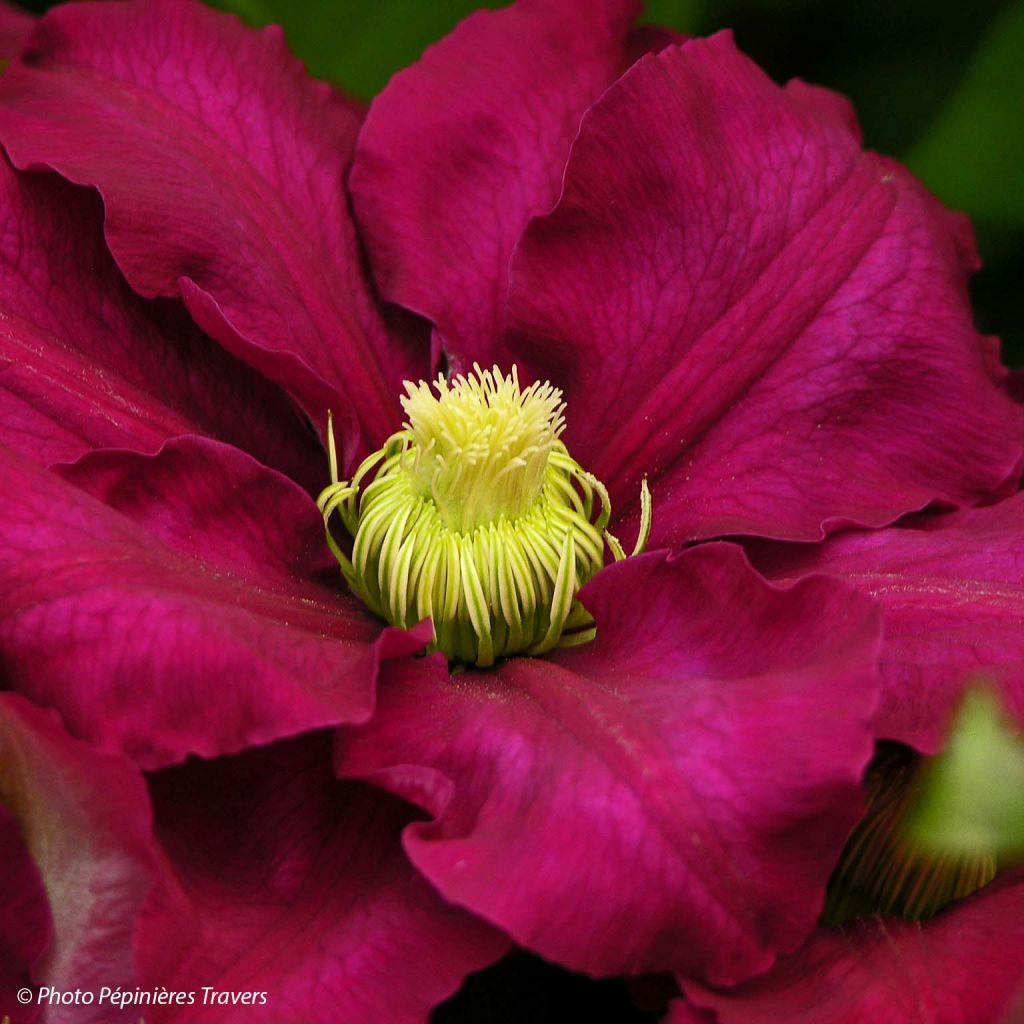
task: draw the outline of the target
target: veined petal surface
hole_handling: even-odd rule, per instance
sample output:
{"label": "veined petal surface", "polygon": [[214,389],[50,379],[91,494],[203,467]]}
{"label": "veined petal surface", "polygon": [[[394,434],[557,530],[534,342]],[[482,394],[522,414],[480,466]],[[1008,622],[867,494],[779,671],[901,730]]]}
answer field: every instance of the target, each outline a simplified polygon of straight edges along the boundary
{"label": "veined petal surface", "polygon": [[137,3],[88,3],[63,6],[41,18],[22,56],[0,80],[0,138],[17,167],[51,167],[75,183],[95,186],[104,198],[108,246],[132,287],[145,296],[182,296],[198,323],[228,349],[289,391],[320,427],[329,407],[357,432],[346,436],[348,451],[371,450],[401,422],[397,398],[402,378],[424,376],[428,354],[402,332],[389,332],[364,270],[344,185],[360,120],[354,106],[323,84],[310,81],[299,61],[288,53],[280,29],[253,30],[192,0],[141,0]]}
{"label": "veined petal surface", "polygon": [[992,506],[941,515],[915,517],[899,527],[876,531],[844,531],[820,545],[751,545],[754,563],[772,578],[791,581],[809,573],[834,575],[877,600],[884,611],[885,639],[881,656],[883,687],[877,718],[878,735],[910,744],[925,753],[934,754],[944,746],[951,718],[966,685],[985,681],[997,687],[1006,708],[1024,728],[1024,494]]}
{"label": "veined petal surface", "polygon": [[631,28],[641,6],[634,0],[520,0],[505,9],[475,12],[411,67],[398,73],[373,103],[358,142],[351,180],[356,212],[367,240],[375,275],[386,297],[431,319],[439,331],[451,364],[457,369],[498,361],[507,371],[509,357],[503,341],[510,253],[532,215],[549,211],[557,199],[568,152],[584,111],[646,49],[655,49],[669,41],[667,35]]}
{"label": "veined petal surface", "polygon": [[306,423],[281,391],[200,333],[178,302],[165,299],[146,301],[133,294],[107,251],[102,234],[102,207],[96,196],[49,173],[18,173],[0,156],[0,441],[41,463],[70,462],[94,448],[111,447],[153,452],[168,438],[187,433],[205,433],[235,444],[311,487],[322,473],[323,457]]}
{"label": "veined petal surface", "polygon": [[322,524],[311,499],[294,484],[231,447],[196,437],[171,442],[154,457],[125,452],[97,452],[64,471],[76,486],[0,448],[0,466],[12,498],[0,505],[0,634],[8,686],[59,710],[71,732],[105,749],[124,751],[147,768],[180,761],[189,753],[213,756],[320,726],[364,720],[371,714],[379,660],[415,651],[425,638],[381,628],[355,599],[311,579],[323,565]]}
{"label": "veined petal surface", "polygon": [[872,602],[823,579],[784,591],[764,584],[733,545],[710,545],[675,556],[651,553],[605,569],[582,591],[582,600],[597,618],[597,641],[550,658],[508,660],[491,672],[450,675],[438,659],[388,669],[374,719],[364,727],[339,731],[339,773],[366,778],[422,805],[435,819],[406,830],[408,855],[447,898],[496,923],[526,947],[571,968],[599,975],[679,970],[729,983],[768,966],[778,949],[793,948],[815,924],[829,873],[860,808],[860,775],[872,751],[868,723],[877,694],[874,664],[880,625]]}
{"label": "veined petal surface", "polygon": [[512,260],[510,300],[511,350],[539,376],[562,386],[568,405],[566,445],[610,489],[615,509],[635,512],[641,477],[648,476],[655,500],[654,543],[742,533],[809,541],[842,524],[881,526],[935,501],[969,505],[998,490],[1020,467],[1024,419],[994,376],[989,343],[974,331],[967,296],[963,227],[897,165],[862,150],[845,106],[798,82],[779,89],[723,35],[668,48],[637,63],[589,109],[572,149],[558,206],[530,224]]}

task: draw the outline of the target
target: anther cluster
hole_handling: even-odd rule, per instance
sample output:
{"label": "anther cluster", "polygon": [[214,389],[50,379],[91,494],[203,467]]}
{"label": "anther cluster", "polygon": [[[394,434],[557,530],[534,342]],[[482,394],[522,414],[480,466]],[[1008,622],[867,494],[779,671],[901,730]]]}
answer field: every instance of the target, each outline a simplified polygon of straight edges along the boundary
{"label": "anther cluster", "polygon": [[[604,565],[606,546],[616,560],[626,557],[620,544],[607,530],[611,510],[607,489],[571,457],[560,438],[565,425],[560,391],[544,381],[521,389],[515,366],[509,375],[475,366],[473,372],[449,381],[442,376],[432,385],[407,382],[402,404],[408,418],[404,426],[363,462],[350,480],[339,480],[333,433],[328,429],[331,482],[318,499],[331,547],[350,587],[377,616],[406,628],[428,618],[433,621],[432,649],[443,651],[451,660],[484,667],[499,657],[520,653],[539,654],[552,648],[586,642],[594,636],[594,621],[576,599],[580,587]],[[650,495],[643,484],[641,532],[634,554],[642,550],[650,529]],[[348,539],[338,539],[331,528],[335,516]]]}

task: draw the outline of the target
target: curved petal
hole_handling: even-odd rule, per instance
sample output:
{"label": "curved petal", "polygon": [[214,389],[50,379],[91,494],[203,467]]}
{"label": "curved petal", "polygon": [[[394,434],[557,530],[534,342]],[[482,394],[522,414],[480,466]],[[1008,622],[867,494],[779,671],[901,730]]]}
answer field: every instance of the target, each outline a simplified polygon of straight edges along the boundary
{"label": "curved petal", "polygon": [[334,1024],[339,1021],[425,1022],[429,1009],[453,993],[468,972],[484,967],[507,951],[509,940],[491,927],[444,903],[409,864],[401,849],[400,836],[411,809],[388,795],[356,783],[341,784],[331,774],[330,735],[318,733],[214,762],[194,762],[160,772],[151,778],[157,834],[167,851],[181,890],[159,894],[149,908],[138,939],[147,982],[177,990],[264,991],[265,1001],[246,1006],[202,1006],[201,1001],[167,1011],[157,1024],[200,1024],[214,1017],[221,1024],[265,1021],[271,1024]]}
{"label": "curved petal", "polygon": [[[509,944],[504,936],[459,910],[447,906],[411,868],[401,851],[399,833],[411,814],[399,801],[364,786],[338,783],[331,773],[330,734],[314,734],[218,761],[190,764],[153,775],[149,792],[139,771],[122,756],[101,753],[66,735],[53,713],[40,710],[14,694],[0,694],[0,797],[16,816],[31,858],[24,881],[42,878],[53,914],[53,941],[32,973],[32,983],[62,991],[91,993],[93,1003],[50,1012],[46,1019],[86,1024],[136,1024],[140,1017],[162,1024],[215,1020],[223,1024],[252,1020],[284,1024],[331,1024],[342,1019],[416,1023],[456,988],[465,975],[501,955]],[[205,1002],[204,986],[224,993],[263,992],[246,1004]],[[141,1000],[161,989],[192,994],[192,1002],[153,1003]],[[143,998],[120,1005],[103,996],[104,988]],[[32,886],[18,894],[27,912]],[[17,925],[27,937],[30,919],[21,918]],[[0,939],[0,948],[15,937],[13,928]]]}
{"label": "curved petal", "polygon": [[598,641],[548,660],[514,659],[487,673],[470,672],[450,678],[438,660],[389,670],[373,722],[340,734],[338,763],[341,774],[367,778],[425,807],[436,820],[409,826],[405,846],[413,861],[449,900],[468,907],[543,956],[587,973],[614,974],[679,970],[728,982],[766,968],[777,949],[794,947],[815,923],[828,875],[860,807],[859,778],[872,749],[867,725],[877,692],[873,665],[880,626],[872,603],[829,581],[816,580],[786,591],[767,586],[732,545],[709,545],[671,557],[659,552],[620,563],[600,573],[582,592],[598,623]]}
{"label": "curved petal", "polygon": [[[135,919],[153,884],[155,859],[151,848],[149,803],[143,779],[121,756],[100,753],[68,737],[54,712],[36,708],[15,694],[1,694],[0,705],[0,798],[19,821],[26,847],[46,888],[54,939],[32,971],[32,983],[62,991],[81,989],[97,996],[103,986],[133,988],[136,980],[132,948]],[[94,1005],[87,1011],[65,1010],[61,1021],[127,1021],[129,1017]],[[58,1020],[52,1010],[46,1019]]]}
{"label": "curved petal", "polygon": [[909,520],[905,526],[879,531],[842,533],[817,546],[751,545],[754,563],[772,578],[789,581],[812,572],[836,576],[876,599],[884,610],[885,638],[881,658],[883,685],[876,725],[878,736],[902,741],[930,755],[943,748],[954,709],[966,685],[984,679],[998,685],[1006,708],[1024,723],[1024,497],[1019,495],[991,507]]}
{"label": "curved petal", "polygon": [[230,441],[311,486],[323,475],[323,457],[309,430],[281,392],[198,331],[178,302],[141,300],[128,287],[103,244],[101,205],[96,197],[49,174],[18,174],[0,155],[0,441],[43,464],[70,461],[98,446],[155,451],[166,438],[187,433],[205,433]]}
{"label": "curved petal", "polygon": [[608,485],[619,510],[635,504],[643,474],[651,478],[656,543],[736,533],[815,541],[841,523],[881,526],[932,501],[975,503],[1013,474],[1022,452],[1024,416],[991,377],[988,345],[973,329],[966,293],[962,233],[924,191],[894,164],[861,151],[845,107],[800,84],[780,90],[722,34],[665,50],[634,65],[587,113],[569,159],[562,196],[554,212],[531,222],[512,262],[510,305],[513,350],[564,390],[568,404],[566,442],[575,456]]}
{"label": "curved petal", "polygon": [[[43,881],[23,841],[20,824],[7,808],[0,804],[0,871],[5,882],[0,894],[0,1004],[5,1010],[14,1009],[15,1014],[8,1024],[31,1024],[38,1019],[42,1009],[36,1003],[22,1008],[16,996],[17,991],[31,984],[33,969],[53,939],[53,926]],[[0,750],[7,746],[0,743]]]}
{"label": "curved petal", "polygon": [[[235,450],[205,439],[185,438],[168,444],[156,457],[120,452],[98,453],[66,471],[78,488],[0,448],[0,468],[13,499],[0,504],[0,643],[9,685],[40,703],[56,707],[72,732],[104,748],[122,750],[148,768],[180,760],[189,752],[212,756],[319,726],[363,720],[371,713],[379,661],[417,650],[424,637],[380,628],[353,599],[304,579],[323,564],[313,536],[321,530],[314,504],[298,487]],[[109,508],[79,488],[87,486],[117,507]]]}
{"label": "curved petal", "polygon": [[364,273],[343,185],[360,121],[352,106],[323,85],[311,81],[276,27],[259,32],[190,0],[146,0],[129,4],[85,3],[53,10],[40,21],[23,56],[0,81],[0,137],[17,167],[51,167],[76,183],[97,186],[105,201],[107,242],[130,284],[144,296],[182,296],[201,326],[236,355],[290,391],[319,426],[329,406],[354,413],[365,447],[374,448],[401,422],[397,397],[402,379],[427,369],[427,353],[388,333]]}
{"label": "curved petal", "polygon": [[666,35],[629,29],[640,8],[636,0],[522,0],[505,9],[475,12],[413,66],[397,74],[374,101],[359,139],[351,180],[356,212],[368,245],[376,277],[386,297],[431,319],[439,330],[454,369],[466,369],[474,360],[509,367],[503,340],[509,256],[530,217],[550,209],[557,198],[568,151],[584,111],[643,51],[667,44]]}
{"label": "curved petal", "polygon": [[844,929],[819,929],[801,950],[783,959],[769,972],[731,991],[713,991],[684,980],[684,991],[695,1004],[715,1010],[720,1024],[858,1024],[876,1020],[894,1024],[1010,1024],[1009,1012],[1024,994],[1024,877],[1019,873],[996,882],[924,925],[900,920],[864,919]]}

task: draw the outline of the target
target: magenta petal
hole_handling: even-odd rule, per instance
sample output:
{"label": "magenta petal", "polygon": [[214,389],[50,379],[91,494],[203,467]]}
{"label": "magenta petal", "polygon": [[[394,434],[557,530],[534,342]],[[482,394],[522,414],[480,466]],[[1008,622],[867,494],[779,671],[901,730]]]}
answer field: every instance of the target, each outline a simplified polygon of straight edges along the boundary
{"label": "magenta petal", "polygon": [[147,767],[174,762],[191,752],[212,756],[319,726],[363,720],[371,713],[379,661],[416,650],[424,637],[381,628],[355,600],[301,578],[323,564],[313,538],[319,527],[313,502],[293,484],[235,450],[203,439],[183,438],[153,456],[100,452],[67,471],[71,478],[117,506],[118,511],[0,448],[0,468],[11,498],[0,505],[0,634],[9,686],[58,709],[72,732],[104,748],[123,750]]}
{"label": "magenta petal", "polygon": [[[11,809],[25,838],[21,856],[5,844],[5,908],[18,899],[25,913],[0,938],[0,949],[33,958],[42,940],[49,947],[31,971],[33,984],[93,993],[94,1004],[50,1011],[45,1020],[82,1024],[136,1024],[141,1017],[158,1024],[216,1020],[219,1024],[255,1020],[276,1024],[334,1024],[338,1021],[418,1022],[457,987],[465,975],[501,955],[509,941],[494,929],[445,904],[408,865],[398,839],[411,811],[397,800],[357,784],[340,784],[332,777],[329,734],[312,735],[216,762],[192,763],[152,777],[155,831],[147,786],[136,768],[120,756],[98,752],[66,735],[52,712],[41,711],[14,694],[0,695],[0,800]],[[100,1004],[103,986],[128,992],[195,991],[193,1006]],[[201,1006],[204,985],[231,992],[265,991],[265,1004]],[[45,885],[53,915],[52,938],[40,878]]]}
{"label": "magenta petal", "polygon": [[1021,457],[1024,418],[990,374],[990,345],[974,331],[966,294],[962,229],[898,166],[861,150],[846,106],[800,84],[779,89],[723,35],[672,47],[635,65],[588,111],[572,151],[559,204],[551,214],[532,221],[512,261],[510,307],[514,350],[566,391],[569,450],[608,485],[620,512],[636,502],[642,475],[649,475],[654,496],[654,537],[665,541],[743,533],[812,541],[842,522],[880,526],[932,502],[970,503],[1000,487]]}
{"label": "magenta petal", "polygon": [[719,1024],[717,1017],[713,1012],[697,1008],[684,999],[675,999],[670,1003],[667,1013],[661,1020],[661,1024]]}
{"label": "magenta petal", "polygon": [[[53,941],[32,969],[32,982],[63,991],[86,990],[98,995],[102,986],[133,988],[136,980],[132,947],[135,919],[153,883],[154,859],[151,848],[149,800],[142,778],[124,758],[95,751],[68,736],[53,713],[36,708],[14,694],[0,694],[0,749],[3,753],[0,798],[19,821],[25,843],[48,893],[53,925]],[[133,1022],[139,1017],[93,1006],[89,1009],[67,1008],[62,1015],[49,1010],[46,1021]],[[4,886],[10,886],[12,878],[5,875]]]}
{"label": "magenta petal", "polygon": [[995,506],[911,520],[903,527],[879,531],[842,533],[815,547],[759,544],[753,552],[755,563],[772,578],[789,581],[809,573],[833,574],[875,598],[883,609],[885,636],[881,659],[883,685],[877,720],[878,734],[935,754],[944,744],[950,720],[964,687],[973,681],[988,680],[999,687],[1006,707],[1024,724],[1024,497],[1019,495]]}
{"label": "magenta petal", "polygon": [[312,485],[324,464],[309,431],[283,393],[200,333],[177,302],[141,300],[130,290],[107,251],[102,236],[102,209],[97,197],[67,184],[52,174],[19,174],[0,158],[0,441],[44,464],[72,460],[96,446],[155,451],[166,438],[185,433],[206,433],[242,446],[261,459]]}
{"label": "magenta petal", "polygon": [[177,990],[199,990],[204,985],[227,991],[265,990],[266,1004],[231,1008],[183,1007],[158,1019],[177,1024],[215,1020],[220,1024],[254,1021],[335,1024],[340,1021],[412,1024],[425,1021],[429,1009],[453,993],[467,973],[487,965],[507,950],[508,938],[462,911],[448,906],[410,866],[401,849],[400,832],[411,816],[408,806],[383,793],[355,783],[340,784],[331,774],[329,735],[304,737],[216,762],[185,764],[152,777],[157,833],[167,850],[182,892],[161,894],[153,903],[139,934],[147,981]]}
{"label": "magenta petal", "polygon": [[502,338],[511,250],[532,215],[550,210],[558,196],[566,157],[584,111],[642,52],[635,44],[653,48],[665,42],[661,36],[629,32],[640,5],[634,0],[521,0],[506,9],[476,12],[408,69],[397,74],[373,104],[360,136],[351,181],[357,213],[384,296],[433,320],[460,370],[475,359],[509,365]]}
{"label": "magenta petal", "polygon": [[52,167],[76,183],[98,186],[107,209],[106,234],[111,250],[132,286],[144,296],[182,296],[202,326],[235,354],[290,391],[320,426],[328,408],[352,408],[371,447],[399,425],[398,391],[401,379],[426,367],[426,360],[387,332],[364,274],[343,186],[360,120],[350,104],[308,78],[299,61],[289,54],[277,27],[258,32],[189,0],[150,0],[131,4],[73,4],[51,12],[40,21],[21,62],[13,65],[0,82],[0,137],[18,167]]}
{"label": "magenta petal", "polygon": [[875,918],[861,920],[844,929],[820,929],[801,950],[783,959],[768,973],[731,991],[712,991],[692,983],[683,982],[687,994],[696,1004],[715,1010],[720,1024],[862,1024],[872,1021],[899,1024],[1011,1024],[1007,1013],[1024,993],[1024,879],[1019,872],[997,882],[925,924]]}
{"label": "magenta petal", "polygon": [[868,723],[876,698],[874,663],[880,625],[872,603],[831,581],[814,580],[785,591],[764,584],[733,545],[709,545],[675,556],[653,553],[608,568],[582,594],[598,623],[597,641],[549,660],[515,659],[492,671],[450,677],[438,661],[389,668],[373,722],[341,733],[338,768],[343,775],[364,777],[424,806],[436,819],[407,829],[405,846],[413,861],[449,900],[468,907],[542,955],[587,973],[608,974],[678,970],[727,982],[767,967],[776,950],[795,947],[813,925],[821,906],[825,883],[860,807],[859,776],[872,751]]}
{"label": "magenta petal", "polygon": [[[21,1008],[16,999],[17,991],[29,985],[32,980],[30,972],[52,941],[52,922],[44,883],[24,843],[20,824],[7,808],[0,804],[0,876],[4,880],[0,892],[0,1005],[6,1010],[16,1008],[13,1024],[29,1024],[37,1019],[41,1011],[37,1005]],[[0,781],[0,789],[9,788]]]}
{"label": "magenta petal", "polygon": [[16,57],[30,33],[35,21],[33,17],[13,4],[2,0],[0,4],[0,60],[8,60]]}

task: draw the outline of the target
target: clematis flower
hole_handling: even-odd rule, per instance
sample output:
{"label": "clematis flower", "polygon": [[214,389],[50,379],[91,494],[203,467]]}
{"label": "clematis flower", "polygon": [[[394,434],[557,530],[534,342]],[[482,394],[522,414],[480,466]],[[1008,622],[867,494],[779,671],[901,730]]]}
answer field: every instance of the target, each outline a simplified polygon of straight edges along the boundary
{"label": "clematis flower", "polygon": [[[913,743],[946,712],[923,687],[947,669],[946,701],[965,667],[922,634],[900,592],[843,570],[842,545],[892,545],[894,571],[917,580],[902,517],[938,506],[923,543],[963,545],[952,572],[985,581],[963,620],[978,663],[1018,679],[1002,636],[1020,572],[985,568],[996,534],[1020,551],[1013,501],[992,505],[1020,482],[1024,414],[1010,396],[994,342],[973,330],[964,282],[976,264],[969,229],[892,161],[864,151],[845,101],[799,81],[778,88],[723,36],[687,41],[633,26],[637,7],[623,0],[531,2],[473,16],[389,85],[366,114],[305,74],[274,29],[256,32],[187,0],[70,4],[43,17],[0,82],[2,300],[0,458],[13,499],[0,508],[0,635],[6,686],[58,714],[68,731],[15,695],[4,699],[3,724],[23,767],[0,793],[12,816],[4,849],[34,908],[10,976],[56,987],[91,984],[237,990],[264,977],[268,1002],[218,1010],[220,1021],[417,1020],[513,941],[572,969],[602,976],[673,971],[694,985],[729,991],[808,939],[861,802],[861,779],[879,736]],[[1002,907],[1020,891],[1000,879],[975,899]],[[63,817],[75,826],[56,853],[38,837]],[[201,1007],[155,1008],[156,1020],[202,1020]],[[92,904],[70,880],[97,872]],[[750,552],[720,537],[761,538]]]}

